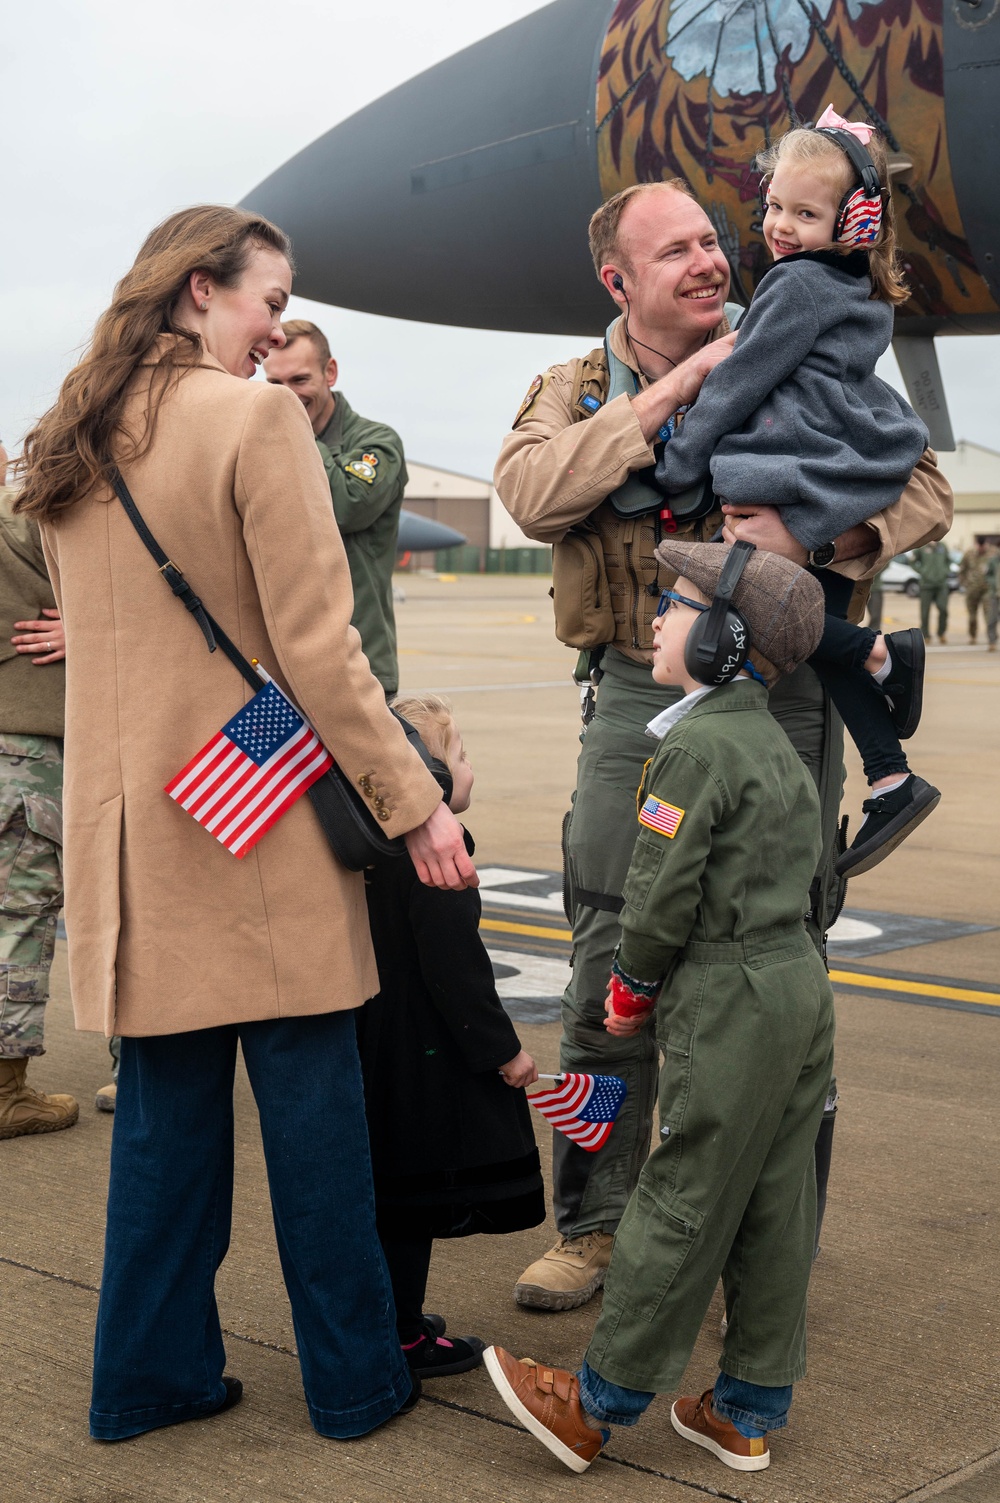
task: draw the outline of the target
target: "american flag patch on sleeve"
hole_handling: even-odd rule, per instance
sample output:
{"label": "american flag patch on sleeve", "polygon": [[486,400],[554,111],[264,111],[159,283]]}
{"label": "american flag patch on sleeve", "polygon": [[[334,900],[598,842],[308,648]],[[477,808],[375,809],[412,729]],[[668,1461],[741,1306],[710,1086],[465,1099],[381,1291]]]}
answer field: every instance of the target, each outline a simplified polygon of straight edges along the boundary
{"label": "american flag patch on sleeve", "polygon": [[639,823],[669,838],[674,838],[686,811],[670,804],[651,795],[646,799],[639,812]]}

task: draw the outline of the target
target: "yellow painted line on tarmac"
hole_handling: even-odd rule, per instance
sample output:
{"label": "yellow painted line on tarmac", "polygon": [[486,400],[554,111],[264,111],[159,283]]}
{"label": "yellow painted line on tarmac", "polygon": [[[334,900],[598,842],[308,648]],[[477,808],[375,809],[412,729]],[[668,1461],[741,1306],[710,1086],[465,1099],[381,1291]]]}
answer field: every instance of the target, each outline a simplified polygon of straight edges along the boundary
{"label": "yellow painted line on tarmac", "polygon": [[899,993],[941,998],[945,1000],[962,1001],[1000,1008],[1000,993],[946,986],[912,980],[904,980],[865,973],[859,973],[831,970],[829,974],[831,982]]}
{"label": "yellow painted line on tarmac", "polygon": [[[829,972],[830,982],[892,993],[939,998],[943,1000],[959,1001],[1000,1008],[1000,993],[883,976],[866,972],[845,971],[837,969]],[[481,929],[510,934],[567,942],[572,941],[572,932],[568,929],[483,918],[480,924]]]}
{"label": "yellow painted line on tarmac", "polygon": [[506,933],[564,941],[572,941],[572,932],[567,929],[556,929],[550,926],[534,926],[498,920],[488,920],[484,918],[480,922],[480,928]]}

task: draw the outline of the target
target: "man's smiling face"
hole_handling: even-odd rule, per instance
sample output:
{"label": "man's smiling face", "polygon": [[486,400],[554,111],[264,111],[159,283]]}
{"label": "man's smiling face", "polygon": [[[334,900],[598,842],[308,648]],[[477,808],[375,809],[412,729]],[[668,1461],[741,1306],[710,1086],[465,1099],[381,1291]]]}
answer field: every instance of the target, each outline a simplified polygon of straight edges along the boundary
{"label": "man's smiling face", "polygon": [[672,189],[636,195],[623,212],[619,233],[619,247],[625,266],[622,273],[633,311],[644,328],[675,337],[689,334],[694,340],[716,328],[722,317],[730,279],[729,267],[709,217],[695,201],[682,192]]}

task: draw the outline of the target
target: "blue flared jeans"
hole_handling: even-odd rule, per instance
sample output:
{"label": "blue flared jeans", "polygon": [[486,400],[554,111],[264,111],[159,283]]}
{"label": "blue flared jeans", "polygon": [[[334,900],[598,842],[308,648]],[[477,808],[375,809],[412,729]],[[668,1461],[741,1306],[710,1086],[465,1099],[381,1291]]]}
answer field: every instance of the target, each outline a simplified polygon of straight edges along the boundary
{"label": "blue flared jeans", "polygon": [[214,1289],[215,1275],[229,1248],[234,1160],[233,1091],[237,1046],[241,1046],[259,1114],[280,1261],[291,1305],[305,1395],[312,1424],[323,1435],[344,1439],[366,1433],[396,1413],[411,1391],[411,1380],[398,1342],[390,1283],[376,1232],[362,1085],[352,1015],[343,1013],[262,1021],[159,1037],[123,1038],[112,1143],[106,1243],[97,1325],[90,1430],[95,1439],[116,1440],[209,1413],[223,1401],[226,1357]]}

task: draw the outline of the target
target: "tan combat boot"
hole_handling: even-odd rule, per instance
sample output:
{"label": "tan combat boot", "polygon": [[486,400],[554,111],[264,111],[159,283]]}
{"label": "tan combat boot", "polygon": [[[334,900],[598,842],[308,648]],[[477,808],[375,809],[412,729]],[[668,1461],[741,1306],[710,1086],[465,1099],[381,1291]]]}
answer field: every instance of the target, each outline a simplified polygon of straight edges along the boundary
{"label": "tan combat boot", "polygon": [[560,1237],[558,1243],[525,1271],[515,1287],[515,1299],[518,1304],[532,1308],[553,1311],[571,1310],[585,1304],[603,1284],[610,1261],[614,1237],[610,1233],[595,1232],[576,1238]]}
{"label": "tan combat boot", "polygon": [[36,1092],[24,1084],[28,1060],[24,1058],[0,1058],[0,1140],[22,1135],[55,1132],[72,1126],[78,1119],[79,1107],[76,1099],[67,1094],[48,1095]]}

